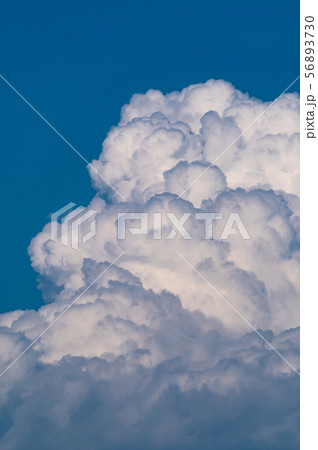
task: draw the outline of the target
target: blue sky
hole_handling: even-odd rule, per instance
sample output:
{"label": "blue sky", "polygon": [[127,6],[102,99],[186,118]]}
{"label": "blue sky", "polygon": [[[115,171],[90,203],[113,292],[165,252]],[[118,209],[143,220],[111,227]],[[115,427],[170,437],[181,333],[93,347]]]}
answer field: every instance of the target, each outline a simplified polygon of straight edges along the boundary
{"label": "blue sky", "polygon": [[[264,100],[273,100],[298,74],[298,2],[294,1],[175,1],[162,1],[158,2],[142,1],[40,2],[4,1],[1,8],[0,23],[1,37],[0,42],[1,72],[89,161],[99,156],[102,142],[110,128],[118,122],[122,105],[128,102],[132,94],[154,88],[167,92],[212,78],[228,80],[241,90]],[[0,86],[1,155],[2,165],[3,218],[1,222],[2,249],[1,268],[1,312],[19,308],[33,308],[43,304],[40,293],[36,288],[36,276],[30,265],[27,250],[30,241],[49,219],[51,213],[70,201],[86,205],[93,195],[85,163],[69,148],[1,81]]]}
{"label": "blue sky", "polygon": [[[3,200],[1,278],[0,347],[1,406],[0,443],[1,450],[32,449],[98,450],[103,449],[257,449],[297,450],[299,436],[299,84],[271,104],[299,74],[299,9],[297,1],[135,1],[104,2],[3,2],[0,17],[1,73],[96,169],[89,172],[83,160],[0,79],[1,148]],[[71,202],[93,209],[97,233],[76,248],[51,240],[50,215]],[[150,220],[149,234],[126,233],[127,239],[117,239],[118,212],[147,212]],[[198,212],[211,218],[211,212],[221,212],[213,225],[213,239],[204,239],[202,221],[190,218]],[[173,215],[190,219],[185,226],[192,239],[183,239],[166,220]],[[154,211],[163,214],[162,239],[152,239]],[[239,218],[249,238],[243,237],[238,223],[222,236],[233,212]],[[117,198],[104,188],[103,177],[126,197]]]}

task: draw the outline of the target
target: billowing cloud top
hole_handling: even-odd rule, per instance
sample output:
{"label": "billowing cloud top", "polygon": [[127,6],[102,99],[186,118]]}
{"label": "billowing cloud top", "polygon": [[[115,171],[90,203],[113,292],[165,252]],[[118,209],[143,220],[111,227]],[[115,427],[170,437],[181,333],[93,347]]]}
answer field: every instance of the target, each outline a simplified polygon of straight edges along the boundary
{"label": "billowing cloud top", "polygon": [[[80,295],[76,302],[1,378],[3,421],[1,443],[3,449],[36,448],[100,449],[105,448],[171,449],[298,448],[298,375],[246,323],[252,324],[298,371],[299,310],[298,297],[299,98],[296,94],[284,94],[271,106],[240,92],[227,82],[211,80],[167,95],[151,90],[144,95],[134,95],[129,104],[123,107],[120,123],[109,132],[99,159],[93,162],[90,174],[97,192],[89,207],[96,210],[97,234],[77,250],[51,240],[50,223],[33,239],[29,249],[33,267],[39,273],[39,284],[47,303],[37,311],[16,311],[0,316],[1,366],[3,370],[70,304]],[[128,235],[124,241],[117,238],[117,215],[121,212],[171,213],[180,218],[184,212],[193,213],[186,226],[191,227],[191,239],[166,239],[170,224],[163,220],[162,240],[153,239],[151,218],[149,235]],[[251,238],[245,241],[238,233],[224,240],[218,238],[231,211],[239,214]],[[222,212],[223,219],[214,222],[214,239],[204,239],[203,224],[191,217],[200,212]],[[98,280],[93,282],[122,252],[126,252]],[[246,320],[242,320],[223,300],[223,295]],[[124,200],[106,183],[104,178],[123,196]],[[188,267],[179,252],[194,268]],[[204,277],[215,289],[204,282]]]}

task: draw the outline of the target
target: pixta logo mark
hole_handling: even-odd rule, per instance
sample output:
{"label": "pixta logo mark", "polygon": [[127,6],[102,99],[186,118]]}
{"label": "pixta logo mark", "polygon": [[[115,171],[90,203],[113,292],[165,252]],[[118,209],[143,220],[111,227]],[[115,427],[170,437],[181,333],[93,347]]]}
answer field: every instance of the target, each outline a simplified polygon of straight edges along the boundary
{"label": "pixta logo mark", "polygon": [[81,237],[83,244],[96,235],[96,223],[95,218],[88,223],[88,222],[97,212],[94,210],[79,206],[77,208],[73,209],[77,204],[71,202],[52,214],[51,217],[51,240],[58,242],[58,230],[60,230],[61,245],[69,245],[69,238],[70,236],[71,246],[74,250],[79,248],[79,239],[80,227],[89,224],[91,230]]}

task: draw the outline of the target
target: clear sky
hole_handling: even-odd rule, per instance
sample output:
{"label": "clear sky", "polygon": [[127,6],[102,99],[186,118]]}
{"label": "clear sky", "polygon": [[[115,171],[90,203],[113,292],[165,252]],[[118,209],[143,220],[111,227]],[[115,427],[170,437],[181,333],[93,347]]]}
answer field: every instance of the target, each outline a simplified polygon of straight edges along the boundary
{"label": "clear sky", "polygon": [[[212,78],[230,81],[239,89],[263,100],[274,100],[299,74],[298,49],[298,1],[203,1],[102,1],[78,2],[6,1],[2,3],[0,18],[0,40],[1,72],[89,161],[99,156],[102,142],[110,128],[118,123],[121,108],[135,92],[145,93],[149,88],[159,89],[164,93]],[[30,266],[27,248],[31,240],[49,220],[50,214],[71,201],[85,206],[94,195],[84,162],[0,80],[1,161],[2,165],[1,187],[3,194],[2,198],[1,245],[1,312],[22,308],[35,308],[42,304],[40,292],[36,288],[36,276]],[[291,91],[299,90],[296,84]]]}

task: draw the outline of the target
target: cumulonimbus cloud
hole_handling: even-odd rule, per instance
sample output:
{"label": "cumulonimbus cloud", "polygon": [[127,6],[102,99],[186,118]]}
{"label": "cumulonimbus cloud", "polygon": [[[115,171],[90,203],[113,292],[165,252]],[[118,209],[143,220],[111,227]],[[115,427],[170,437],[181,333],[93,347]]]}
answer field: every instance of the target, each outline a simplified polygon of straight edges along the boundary
{"label": "cumulonimbus cloud", "polygon": [[[66,312],[2,378],[2,408],[5,416],[0,443],[4,449],[27,448],[135,448],[264,448],[297,448],[298,375],[264,343],[176,253],[182,254],[277,349],[298,370],[299,311],[298,307],[299,175],[299,99],[297,94],[285,94],[241,136],[243,132],[269,105],[240,92],[224,80],[211,81],[165,95],[155,90],[133,96],[129,104],[123,107],[120,123],[109,132],[98,160],[93,162],[90,175],[97,192],[89,207],[96,210],[97,234],[76,251],[51,240],[49,224],[33,239],[29,250],[33,267],[38,273],[46,304],[37,311],[16,311],[0,316],[1,363],[2,371],[28,345],[124,251],[124,255]],[[222,212],[224,220],[215,221],[214,232],[217,237],[231,211],[239,213],[252,239],[244,240],[237,235],[226,240],[204,239],[200,221],[191,221],[191,239],[155,240],[152,235],[139,236],[128,234],[125,240],[117,239],[117,213],[122,212],[170,212],[179,217],[186,212]],[[125,197],[125,202],[104,183],[102,176]],[[234,141],[233,145],[218,159],[219,155]],[[167,224],[163,224],[163,236],[167,235]]]}

